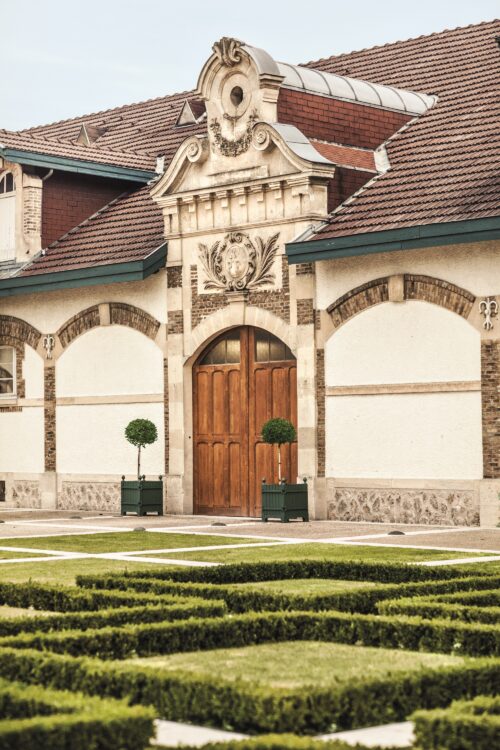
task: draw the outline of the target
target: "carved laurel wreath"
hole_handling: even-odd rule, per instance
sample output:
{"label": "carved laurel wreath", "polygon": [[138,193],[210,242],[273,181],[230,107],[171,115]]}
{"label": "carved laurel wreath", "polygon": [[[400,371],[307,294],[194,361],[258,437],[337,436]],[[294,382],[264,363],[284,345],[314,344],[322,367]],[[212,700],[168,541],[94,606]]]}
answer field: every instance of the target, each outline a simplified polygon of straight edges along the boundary
{"label": "carved laurel wreath", "polygon": [[245,132],[238,139],[234,140],[227,139],[222,135],[220,123],[217,118],[212,119],[209,126],[214,136],[214,140],[220,151],[223,155],[234,157],[239,155],[247,151],[252,141],[252,131],[255,123],[258,119],[258,113],[254,110],[250,115]]}
{"label": "carved laurel wreath", "polygon": [[[255,244],[246,233],[240,232],[231,232],[226,235],[222,241],[216,241],[210,248],[203,243],[199,243],[199,257],[206,276],[204,283],[204,290],[211,290],[239,291],[256,289],[274,281],[275,275],[271,271],[278,247],[279,232],[264,240],[260,237],[255,237]],[[231,263],[232,258],[236,258],[236,263]]]}

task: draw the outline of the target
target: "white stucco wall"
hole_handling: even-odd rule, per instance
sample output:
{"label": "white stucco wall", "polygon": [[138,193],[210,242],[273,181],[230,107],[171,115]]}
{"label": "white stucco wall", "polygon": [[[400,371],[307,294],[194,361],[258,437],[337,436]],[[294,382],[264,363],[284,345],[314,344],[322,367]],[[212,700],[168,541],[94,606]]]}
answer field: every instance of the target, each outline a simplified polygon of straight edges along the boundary
{"label": "white stucco wall", "polygon": [[123,404],[60,406],[56,408],[57,430],[57,471],[64,474],[116,474],[118,480],[124,473],[131,479],[136,471],[137,450],[127,442],[124,436],[125,427],[134,418],[146,418],[154,422],[158,430],[159,438],[157,442],[145,449],[142,453],[141,472],[150,475],[158,475],[164,472],[164,447],[163,406],[160,402],[144,404]]}
{"label": "white stucco wall", "polygon": [[143,281],[122,283],[109,285],[102,285],[48,292],[42,294],[30,294],[1,298],[0,313],[4,315],[12,315],[28,322],[43,333],[52,333],[56,331],[73,316],[93,305],[110,302],[124,302],[144,310],[161,322],[166,322],[166,272],[162,270]]}
{"label": "white stucco wall", "polygon": [[481,451],[480,392],[466,393],[441,393],[368,396],[328,397],[326,407],[326,475],[334,477],[359,478],[438,479],[478,479],[482,477],[482,455]]}
{"label": "white stucco wall", "polygon": [[[442,479],[480,479],[482,474],[481,396],[479,391],[399,394],[379,393],[364,395],[326,395],[326,476],[356,478]],[[479,333],[460,317],[441,308],[424,302],[409,302],[400,304],[388,303],[371,308],[350,320],[329,338],[325,350],[325,386],[347,386],[458,381],[478,381],[480,377],[480,348]]]}
{"label": "white stucco wall", "polygon": [[396,251],[317,262],[316,268],[318,308],[325,309],[337,299],[358,286],[377,278],[395,274],[413,273],[435,277],[457,285],[478,296],[483,296],[498,293],[498,280],[500,276],[500,244],[497,240],[488,242],[412,250]]}
{"label": "white stucco wall", "polygon": [[[98,403],[59,404],[56,411],[57,427],[57,471],[66,474],[135,474],[136,450],[124,439],[124,430],[129,421],[136,418],[152,419],[159,432],[159,441],[143,451],[142,471],[147,474],[161,474],[164,466],[163,355],[159,347],[147,337],[132,329],[119,326],[107,326],[91,330],[75,340],[60,357],[57,363],[56,378],[57,398],[97,397]],[[156,403],[105,403],[139,394],[156,397]],[[105,397],[104,403],[99,397]]]}
{"label": "white stucco wall", "polygon": [[163,355],[159,347],[150,339],[139,332],[129,328],[114,325],[92,329],[75,340],[58,359],[56,377],[56,392],[58,397],[103,395],[110,396],[121,394],[163,394]]}
{"label": "white stucco wall", "polygon": [[29,346],[25,344],[25,354],[22,375],[25,381],[25,395],[27,399],[36,399],[43,398],[44,394],[44,366],[42,358]]}
{"label": "white stucco wall", "polygon": [[409,301],[404,303],[388,303],[375,306],[354,317],[336,331],[328,340],[325,347],[325,383],[332,386],[337,385],[401,383],[467,380],[480,380],[480,337],[478,332],[456,314],[427,302]]}
{"label": "white stucco wall", "polygon": [[44,416],[42,407],[24,408],[21,412],[7,412],[1,414],[0,441],[0,472],[35,473],[44,472]]}

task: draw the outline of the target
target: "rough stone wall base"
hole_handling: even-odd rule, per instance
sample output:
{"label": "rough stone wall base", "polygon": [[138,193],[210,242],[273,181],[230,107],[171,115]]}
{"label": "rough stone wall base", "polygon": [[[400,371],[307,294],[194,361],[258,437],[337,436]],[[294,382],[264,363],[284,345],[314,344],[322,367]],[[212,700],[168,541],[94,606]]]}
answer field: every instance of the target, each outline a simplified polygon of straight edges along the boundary
{"label": "rough stone wall base", "polygon": [[479,492],[474,488],[467,489],[447,488],[412,488],[356,486],[336,486],[334,479],[327,479],[327,518],[331,520],[367,522],[417,524],[476,526],[480,524],[480,513]]}
{"label": "rough stone wall base", "polygon": [[79,481],[75,482],[67,481],[63,481],[61,487],[57,500],[57,509],[70,510],[92,510],[110,512],[120,512],[120,482],[91,482]]}

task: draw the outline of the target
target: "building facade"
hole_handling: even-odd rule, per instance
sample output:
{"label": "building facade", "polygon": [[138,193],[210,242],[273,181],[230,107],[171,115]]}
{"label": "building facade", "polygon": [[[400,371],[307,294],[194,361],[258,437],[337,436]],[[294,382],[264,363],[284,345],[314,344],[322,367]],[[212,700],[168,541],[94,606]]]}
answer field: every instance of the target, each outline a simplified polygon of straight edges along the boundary
{"label": "building facade", "polygon": [[120,477],[134,475],[134,449],[124,441],[124,426],[135,417],[150,418],[158,428],[160,440],[144,452],[144,473],[164,476],[166,512],[259,516],[261,479],[275,480],[275,456],[259,435],[263,423],[273,415],[290,419],[297,426],[297,442],[284,451],[284,473],[288,479],[307,478],[311,517],[345,520],[494,526],[500,518],[500,198],[493,123],[498,122],[498,21],[299,66],[277,63],[268,53],[226,37],[218,41],[200,74],[196,91],[16,133],[0,130],[0,496],[8,506],[119,511]]}

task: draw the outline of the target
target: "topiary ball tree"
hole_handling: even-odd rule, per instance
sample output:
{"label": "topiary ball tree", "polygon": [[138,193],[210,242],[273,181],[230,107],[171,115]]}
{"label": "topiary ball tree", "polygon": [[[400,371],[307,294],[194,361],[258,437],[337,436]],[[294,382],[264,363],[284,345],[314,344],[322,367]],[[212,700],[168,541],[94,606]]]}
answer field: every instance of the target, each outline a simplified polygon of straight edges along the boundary
{"label": "topiary ball tree", "polygon": [[294,442],[296,439],[296,431],[294,425],[288,420],[281,418],[272,418],[265,423],[262,428],[261,433],[263,441],[269,444],[277,444],[278,448],[278,479],[281,483],[281,445]]}
{"label": "topiary ball tree", "polygon": [[147,419],[135,419],[130,422],[125,429],[125,436],[128,442],[138,448],[138,479],[140,479],[140,469],[141,449],[153,443],[157,440],[158,436],[157,428],[153,422]]}

